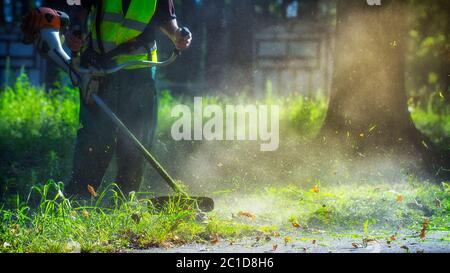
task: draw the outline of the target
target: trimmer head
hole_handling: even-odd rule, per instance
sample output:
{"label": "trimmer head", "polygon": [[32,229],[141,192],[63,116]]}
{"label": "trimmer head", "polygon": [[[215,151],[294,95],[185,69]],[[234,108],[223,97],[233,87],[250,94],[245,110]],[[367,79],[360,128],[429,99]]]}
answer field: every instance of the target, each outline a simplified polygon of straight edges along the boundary
{"label": "trimmer head", "polygon": [[154,206],[158,209],[162,209],[170,207],[171,205],[184,209],[189,210],[196,209],[202,212],[209,212],[214,210],[214,202],[211,198],[205,197],[191,197],[181,196],[167,196],[157,197],[150,200]]}

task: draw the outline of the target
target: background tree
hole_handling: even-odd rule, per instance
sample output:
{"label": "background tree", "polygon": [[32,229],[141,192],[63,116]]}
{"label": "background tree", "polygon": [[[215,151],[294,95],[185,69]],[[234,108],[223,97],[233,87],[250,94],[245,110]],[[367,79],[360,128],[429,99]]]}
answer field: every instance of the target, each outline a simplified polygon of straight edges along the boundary
{"label": "background tree", "polygon": [[406,49],[405,40],[407,32],[406,17],[406,1],[383,1],[381,6],[368,6],[365,0],[337,0],[337,15],[335,69],[329,108],[321,136],[326,142],[341,143],[351,143],[350,147],[359,153],[382,152],[389,150],[409,156],[417,155],[423,163],[436,162],[437,158],[434,152],[433,145],[416,128],[408,111],[407,98],[405,87],[405,55]]}

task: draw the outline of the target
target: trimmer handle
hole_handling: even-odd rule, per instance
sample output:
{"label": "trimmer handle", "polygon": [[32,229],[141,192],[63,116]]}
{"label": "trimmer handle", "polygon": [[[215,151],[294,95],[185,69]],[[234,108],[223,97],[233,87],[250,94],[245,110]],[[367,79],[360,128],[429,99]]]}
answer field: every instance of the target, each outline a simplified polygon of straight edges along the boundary
{"label": "trimmer handle", "polygon": [[[183,37],[187,37],[191,35],[192,34],[190,30],[186,27],[182,27],[181,30],[181,34]],[[181,51],[175,48],[174,47],[173,54],[177,56],[181,55]]]}
{"label": "trimmer handle", "polygon": [[191,34],[190,30],[186,27],[182,27],[181,30],[181,35],[184,37],[190,36]]}

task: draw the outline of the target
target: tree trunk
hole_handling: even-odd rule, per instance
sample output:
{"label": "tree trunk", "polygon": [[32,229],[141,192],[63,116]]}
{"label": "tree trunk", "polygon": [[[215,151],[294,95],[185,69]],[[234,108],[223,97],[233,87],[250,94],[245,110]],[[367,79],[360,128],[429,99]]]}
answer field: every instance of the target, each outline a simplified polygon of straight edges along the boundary
{"label": "tree trunk", "polygon": [[[400,0],[392,1],[383,0],[381,6],[369,6],[365,0],[337,0],[337,19],[335,65],[330,103],[324,126],[320,135],[320,140],[330,144],[348,147],[359,154],[367,155],[371,152],[392,151],[398,156],[400,151],[405,155],[416,157],[423,162],[429,162],[433,145],[415,127],[408,110],[407,99],[405,87],[405,62],[406,10],[405,1]],[[351,145],[340,145],[346,143]]]}

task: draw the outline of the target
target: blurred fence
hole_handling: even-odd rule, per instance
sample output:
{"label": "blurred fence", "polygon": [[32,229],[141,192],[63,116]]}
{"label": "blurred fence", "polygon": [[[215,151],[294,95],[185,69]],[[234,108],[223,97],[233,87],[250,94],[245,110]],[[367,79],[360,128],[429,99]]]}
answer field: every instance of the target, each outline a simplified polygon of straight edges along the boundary
{"label": "blurred fence", "polygon": [[332,71],[332,36],[329,27],[314,21],[302,21],[288,22],[268,27],[257,32],[254,36],[254,88],[256,96],[262,97],[269,88],[274,94],[283,95],[287,95],[293,93],[299,93],[307,95],[313,95],[312,92],[322,91],[328,93],[330,88]]}

